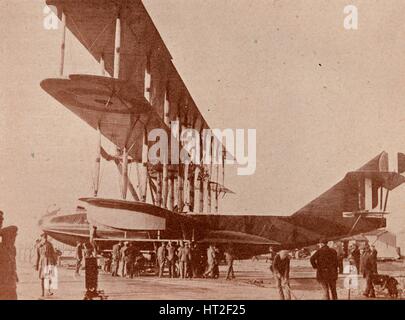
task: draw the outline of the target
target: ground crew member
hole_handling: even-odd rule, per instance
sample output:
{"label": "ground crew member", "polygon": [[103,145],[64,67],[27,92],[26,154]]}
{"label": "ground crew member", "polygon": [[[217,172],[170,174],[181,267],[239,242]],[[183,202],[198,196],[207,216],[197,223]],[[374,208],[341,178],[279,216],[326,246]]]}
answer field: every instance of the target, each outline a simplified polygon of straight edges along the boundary
{"label": "ground crew member", "polygon": [[209,277],[213,277],[214,270],[216,258],[216,253],[214,248],[213,245],[210,245],[207,250],[207,261],[208,267],[206,272],[204,273],[204,277],[211,276]]}
{"label": "ground crew member", "polygon": [[269,246],[269,253],[267,258],[266,256],[266,263],[269,262],[270,262],[269,266],[270,270],[272,270],[272,266],[273,262],[274,259],[276,254],[272,246]]}
{"label": "ground crew member", "polygon": [[16,253],[15,242],[17,234],[18,228],[15,226],[11,226],[0,229],[0,237],[2,238],[2,242],[0,244],[0,300],[17,300],[17,286],[18,278],[16,268]]}
{"label": "ground crew member", "polygon": [[349,257],[350,263],[356,267],[357,273],[358,274],[360,274],[360,264],[361,254],[359,249],[356,244],[353,244],[352,248],[351,248]]}
{"label": "ground crew member", "polygon": [[159,278],[163,277],[165,261],[166,261],[166,245],[163,241],[157,251],[157,260],[159,271]]}
{"label": "ground crew member", "polygon": [[112,251],[112,255],[113,267],[112,276],[118,276],[119,264],[120,264],[121,254],[120,250],[122,245],[122,242],[121,242],[114,245],[113,244]]}
{"label": "ground crew member", "polygon": [[189,268],[191,263],[191,250],[188,242],[186,242],[184,246],[181,242],[178,252],[179,261],[180,273],[180,277],[184,279],[188,277]]}
{"label": "ground crew member", "polygon": [[272,271],[274,276],[281,300],[291,300],[291,293],[289,281],[290,263],[290,259],[289,254],[287,250],[282,250],[274,256],[272,267]]}
{"label": "ground crew member", "polygon": [[194,278],[199,278],[204,271],[203,269],[201,272],[201,251],[199,247],[196,243],[192,242],[191,247],[191,261],[192,277]]}
{"label": "ground crew member", "polygon": [[176,253],[176,249],[172,242],[169,242],[168,246],[167,247],[167,260],[166,258],[167,265],[169,272],[169,276],[170,278],[174,278],[176,274],[175,269],[176,260],[177,256]]}
{"label": "ground crew member", "polygon": [[45,279],[49,281],[48,286],[48,295],[54,295],[51,291],[51,279],[52,273],[56,264],[56,256],[55,251],[53,245],[47,240],[47,236],[44,232],[41,236],[41,241],[37,249],[37,256],[36,269],[39,273],[39,277],[41,281],[41,293],[42,291],[41,297],[45,297]]}
{"label": "ground crew member", "polygon": [[133,278],[134,272],[134,264],[135,258],[134,253],[135,255],[134,249],[135,249],[132,243],[129,243],[127,249],[125,253],[126,273],[127,277],[132,278]]}
{"label": "ground crew member", "polygon": [[121,276],[124,277],[126,276],[126,259],[128,248],[128,242],[125,242],[123,246],[122,246],[120,250],[121,264]]}
{"label": "ground crew member", "polygon": [[312,256],[310,259],[311,264],[317,271],[317,281],[322,285],[325,300],[329,300],[331,295],[333,300],[337,300],[336,282],[338,277],[338,260],[336,251],[328,247],[327,240],[321,240],[319,245],[320,247]]}
{"label": "ground crew member", "polygon": [[2,228],[4,220],[4,215],[3,211],[0,211],[0,230]]}
{"label": "ground crew member", "polygon": [[376,249],[374,245],[372,245],[371,248],[371,253],[373,258],[374,266],[374,273],[377,274],[378,274],[377,262],[378,260],[378,251]]}
{"label": "ground crew member", "polygon": [[219,263],[221,259],[220,258],[220,252],[219,248],[215,245],[214,244],[215,257],[214,261],[213,274],[213,278],[217,279],[218,277],[219,279]]}
{"label": "ground crew member", "polygon": [[334,245],[334,249],[336,250],[338,259],[338,268],[339,274],[343,274],[344,269],[343,265],[344,255],[344,251],[343,246],[341,242],[336,242]]}
{"label": "ground crew member", "polygon": [[103,268],[104,272],[109,273],[112,271],[111,268],[112,260],[111,253],[104,253],[103,255],[104,259],[104,263]]}
{"label": "ground crew member", "polygon": [[93,255],[96,256],[97,256],[98,252],[98,248],[95,240],[97,237],[97,227],[93,225],[90,231],[90,243],[92,247],[93,251]]}
{"label": "ground crew member", "polygon": [[76,266],[75,275],[79,275],[79,273],[81,265],[83,258],[83,246],[81,242],[79,241],[77,241],[77,244],[75,250]]}
{"label": "ground crew member", "polygon": [[233,248],[230,244],[225,251],[224,253],[227,266],[228,267],[227,272],[226,280],[230,280],[235,278],[234,273],[233,267],[234,257],[234,253]]}
{"label": "ground crew member", "polygon": [[367,244],[364,250],[363,261],[363,277],[366,278],[366,288],[364,292],[363,293],[364,296],[371,298],[375,298],[375,292],[373,282],[373,277],[376,273],[376,264],[375,257],[372,252],[368,244]]}

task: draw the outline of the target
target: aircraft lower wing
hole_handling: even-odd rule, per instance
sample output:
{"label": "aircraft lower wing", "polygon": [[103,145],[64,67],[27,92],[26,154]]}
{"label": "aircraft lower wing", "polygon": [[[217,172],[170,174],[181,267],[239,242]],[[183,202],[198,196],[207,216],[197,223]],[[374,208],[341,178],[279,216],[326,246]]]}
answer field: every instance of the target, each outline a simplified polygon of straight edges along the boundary
{"label": "aircraft lower wing", "polygon": [[220,231],[212,231],[207,234],[204,238],[198,241],[200,243],[205,243],[228,244],[235,244],[256,245],[280,245],[280,243],[266,238],[254,235],[241,232],[231,231],[224,231],[218,230]]}

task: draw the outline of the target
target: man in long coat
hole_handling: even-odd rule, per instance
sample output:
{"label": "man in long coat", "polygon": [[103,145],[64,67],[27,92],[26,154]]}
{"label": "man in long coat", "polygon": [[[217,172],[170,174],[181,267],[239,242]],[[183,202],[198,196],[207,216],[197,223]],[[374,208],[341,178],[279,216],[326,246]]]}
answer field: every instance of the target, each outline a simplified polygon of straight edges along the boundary
{"label": "man in long coat", "polygon": [[310,259],[313,268],[317,270],[317,281],[322,285],[325,300],[330,300],[330,294],[333,300],[337,300],[339,298],[337,296],[336,283],[338,276],[338,259],[336,251],[328,247],[328,240],[321,240],[319,246],[320,244],[320,249],[318,249]]}
{"label": "man in long coat", "polygon": [[0,230],[0,234],[2,241],[0,244],[0,300],[17,300],[17,291],[16,293],[18,279],[17,275],[16,266],[16,254],[15,241],[17,234],[18,229],[14,226],[10,226]]}
{"label": "man in long coat", "polygon": [[41,281],[41,293],[42,291],[41,297],[45,297],[45,279],[48,282],[46,283],[48,291],[48,295],[54,295],[51,291],[51,281],[56,263],[56,254],[53,245],[49,242],[45,233],[41,235],[41,241],[38,246],[37,251],[37,256],[36,269],[39,274],[39,278]]}

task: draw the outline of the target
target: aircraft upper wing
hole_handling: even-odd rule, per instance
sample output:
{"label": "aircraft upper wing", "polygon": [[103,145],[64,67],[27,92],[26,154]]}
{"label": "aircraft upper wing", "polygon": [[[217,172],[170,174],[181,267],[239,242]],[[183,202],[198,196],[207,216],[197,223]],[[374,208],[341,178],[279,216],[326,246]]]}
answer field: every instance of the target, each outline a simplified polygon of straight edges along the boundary
{"label": "aircraft upper wing", "polygon": [[[119,15],[121,23],[120,67],[118,79],[86,76],[72,76],[68,79],[47,79],[41,83],[42,88],[95,129],[99,124],[101,133],[120,148],[133,146],[130,155],[137,161],[141,160],[141,146],[145,123],[148,130],[158,127],[168,130],[164,123],[165,111],[165,103],[170,103],[169,116],[171,121],[179,119],[183,126],[195,128],[200,131],[209,127],[196,105],[172,62],[172,58],[141,0],[47,0],[46,2],[57,13],[59,18],[64,14],[67,27],[98,62],[104,61],[105,69],[111,76],[114,72],[114,57],[116,21]],[[145,82],[146,72],[150,77],[149,88]],[[149,92],[149,97],[145,99],[145,92]]]}

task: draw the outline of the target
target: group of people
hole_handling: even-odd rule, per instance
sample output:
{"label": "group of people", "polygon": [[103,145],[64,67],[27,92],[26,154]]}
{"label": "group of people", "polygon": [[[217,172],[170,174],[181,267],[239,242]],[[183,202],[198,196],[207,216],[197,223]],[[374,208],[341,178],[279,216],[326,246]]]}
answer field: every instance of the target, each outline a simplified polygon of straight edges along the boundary
{"label": "group of people", "polygon": [[[314,252],[310,258],[310,262],[313,268],[316,269],[316,278],[322,288],[323,295],[323,299],[328,300],[338,300],[336,285],[339,273],[343,273],[343,260],[345,256],[344,250],[340,244],[335,245],[333,248],[329,247],[327,240],[321,240],[319,244],[319,249]],[[373,283],[373,276],[377,274],[377,251],[374,246],[369,246],[367,243],[361,251],[357,245],[352,245],[349,251],[348,260],[350,264],[352,272],[363,276],[366,280],[366,287],[363,295],[367,297],[375,297],[375,293]],[[290,265],[290,255],[288,250],[282,250],[275,254],[271,247],[270,252],[272,262],[271,267],[277,286],[280,298],[290,300],[292,292],[289,281]]]}
{"label": "group of people", "polygon": [[75,275],[80,275],[80,270],[81,268],[84,264],[84,259],[88,257],[92,257],[96,255],[97,255],[97,253],[95,247],[90,244],[92,243],[84,243],[78,240],[75,249],[75,256],[76,262]]}
{"label": "group of people", "polygon": [[362,295],[367,297],[374,298],[375,296],[375,292],[373,282],[373,278],[378,272],[377,265],[377,261],[378,253],[375,246],[367,244],[361,249],[355,244],[350,247],[349,254],[349,259],[350,265],[354,268],[354,272],[358,274],[363,276],[366,280],[366,288]]}
{"label": "group of people", "polygon": [[[1,240],[0,245],[0,300],[17,300],[17,285],[18,281],[16,261],[16,253],[17,253],[15,245],[18,229],[16,226],[11,226],[3,227],[4,217],[4,213],[0,210],[0,236]],[[35,244],[36,256],[36,262],[35,267],[39,274],[39,278],[41,283],[41,297],[44,297],[46,293],[52,295],[50,282],[53,274],[57,259],[57,255],[52,245],[48,240],[46,234],[42,234],[40,239],[37,240]]]}
{"label": "group of people", "polygon": [[14,226],[3,227],[4,217],[4,213],[0,210],[0,236],[1,240],[0,245],[0,300],[17,300],[17,284],[18,280],[16,264],[16,251],[15,242],[17,234],[18,228]]}
{"label": "group of people", "polygon": [[[156,273],[159,277],[163,277],[167,274],[168,278],[195,278],[199,277],[212,278],[219,278],[219,263],[221,259],[225,260],[227,267],[226,279],[230,280],[235,278],[233,267],[234,255],[232,246],[228,246],[223,251],[211,243],[206,250],[195,243],[179,241],[179,243],[173,241],[157,243],[154,251],[151,256],[151,261],[146,259],[137,244],[130,242],[123,242],[122,241],[113,245],[111,253],[102,253],[102,268],[104,272],[109,273],[114,277],[125,277],[132,278],[141,275],[145,270],[148,264],[156,267]],[[75,275],[79,275],[83,262],[86,257],[96,256],[97,254],[90,243],[77,242],[75,253],[76,262]]]}
{"label": "group of people", "polygon": [[219,262],[223,257],[227,266],[227,271],[226,280],[230,280],[235,278],[233,267],[234,255],[232,246],[227,246],[222,252],[215,244],[210,244],[206,250],[195,243],[192,243],[180,241],[178,246],[175,242],[164,243],[163,241],[157,251],[157,263],[159,270],[159,277],[163,277],[165,268],[168,268],[168,277],[173,278],[177,277],[184,278],[197,278],[201,277],[206,278],[219,278]]}
{"label": "group of people", "polygon": [[112,251],[111,256],[106,254],[104,262],[104,271],[111,272],[112,276],[119,276],[120,273],[122,277],[128,276],[126,277],[132,278],[135,276],[139,276],[143,268],[145,262],[142,254],[139,248],[134,244],[130,242],[119,242],[112,247]]}

